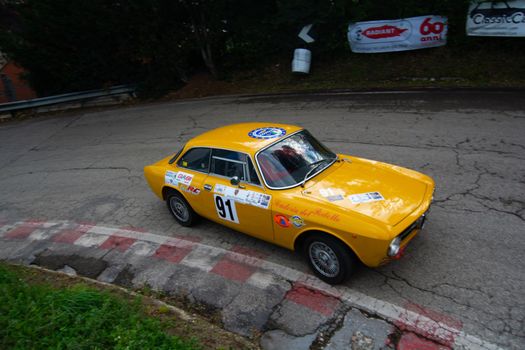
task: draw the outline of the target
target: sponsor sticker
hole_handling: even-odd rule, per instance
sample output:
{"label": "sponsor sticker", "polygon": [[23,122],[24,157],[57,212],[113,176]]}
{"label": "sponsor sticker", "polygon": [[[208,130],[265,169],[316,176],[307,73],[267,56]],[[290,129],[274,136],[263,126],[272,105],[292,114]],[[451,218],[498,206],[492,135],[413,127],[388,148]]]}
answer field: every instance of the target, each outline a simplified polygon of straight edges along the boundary
{"label": "sponsor sticker", "polygon": [[344,199],[344,196],[340,194],[338,195],[328,196],[325,198],[331,202],[339,201]]}
{"label": "sponsor sticker", "polygon": [[268,209],[271,200],[271,196],[263,193],[226,186],[218,183],[215,187],[214,192],[218,194],[223,195],[227,198],[229,198],[239,203],[259,207],[264,209]]}
{"label": "sponsor sticker", "polygon": [[176,179],[178,183],[188,186],[191,184],[193,177],[193,175],[191,174],[179,171],[177,174]]}
{"label": "sponsor sticker", "polygon": [[260,128],[250,131],[248,135],[253,138],[262,139],[268,139],[277,138],[285,135],[286,134],[286,130],[281,128],[271,127],[263,127],[265,128]]}
{"label": "sponsor sticker", "polygon": [[354,203],[364,203],[371,202],[380,201],[384,200],[384,197],[378,192],[367,192],[369,193],[356,194],[348,196],[349,200]]}
{"label": "sponsor sticker", "polygon": [[321,196],[325,198],[331,202],[343,200],[344,198],[344,192],[339,189],[330,188],[326,189],[320,189],[319,192]]}
{"label": "sponsor sticker", "polygon": [[377,27],[371,27],[361,32],[360,34],[368,38],[373,39],[382,39],[387,38],[398,37],[405,32],[408,31],[408,28],[401,28],[396,26],[388,25],[384,25]]}
{"label": "sponsor sticker", "polygon": [[186,192],[188,192],[194,195],[196,195],[200,194],[200,189],[193,186],[180,185],[180,189]]}
{"label": "sponsor sticker", "polygon": [[219,184],[215,185],[215,187],[214,192],[220,194],[224,194],[226,190],[226,188],[227,186],[220,184]]}
{"label": "sponsor sticker", "polygon": [[270,203],[271,197],[270,195],[260,193],[252,191],[247,191],[249,192],[247,196],[247,203],[264,209],[268,209]]}
{"label": "sponsor sticker", "polygon": [[165,176],[165,183],[168,184],[176,186],[178,185],[178,181],[176,180],[177,174],[177,172],[170,171],[166,171]]}
{"label": "sponsor sticker", "polygon": [[304,221],[300,216],[296,215],[290,218],[290,222],[296,227],[299,228],[303,226],[304,226]]}
{"label": "sponsor sticker", "polygon": [[290,227],[290,222],[286,216],[278,214],[274,216],[274,222],[278,225],[284,228],[286,228]]}
{"label": "sponsor sticker", "polygon": [[168,184],[176,186],[180,184],[188,186],[190,185],[194,175],[183,172],[166,171],[165,176],[165,183]]}

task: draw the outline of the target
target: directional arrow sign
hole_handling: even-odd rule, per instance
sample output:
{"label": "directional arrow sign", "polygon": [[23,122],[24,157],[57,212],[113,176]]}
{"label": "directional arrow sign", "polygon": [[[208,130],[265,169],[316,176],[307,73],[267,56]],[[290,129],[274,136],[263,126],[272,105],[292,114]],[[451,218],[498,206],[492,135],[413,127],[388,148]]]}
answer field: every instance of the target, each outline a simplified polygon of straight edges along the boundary
{"label": "directional arrow sign", "polygon": [[298,37],[305,41],[307,43],[311,43],[315,41],[312,37],[308,35],[308,33],[311,29],[313,25],[314,24],[311,24],[304,26],[298,35]]}

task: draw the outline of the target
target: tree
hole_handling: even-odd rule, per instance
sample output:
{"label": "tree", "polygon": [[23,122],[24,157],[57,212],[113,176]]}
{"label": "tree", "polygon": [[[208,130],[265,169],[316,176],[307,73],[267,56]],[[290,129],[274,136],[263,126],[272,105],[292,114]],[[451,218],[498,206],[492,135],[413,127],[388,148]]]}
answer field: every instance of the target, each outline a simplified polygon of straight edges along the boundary
{"label": "tree", "polygon": [[220,21],[217,21],[217,18],[213,18],[213,9],[216,1],[200,1],[184,0],[183,2],[188,13],[191,25],[191,30],[195,37],[196,41],[201,53],[202,58],[206,66],[214,77],[219,76],[214,58],[213,49],[213,45],[220,37]]}
{"label": "tree", "polygon": [[[3,30],[0,34],[0,46],[15,60],[28,69],[30,73],[28,77],[33,86],[43,95],[75,90],[98,88],[107,85],[125,83],[146,82],[150,87],[176,85],[185,77],[188,53],[193,44],[190,39],[189,27],[184,7],[178,2],[167,0],[130,0],[121,2],[102,0],[28,0],[10,5],[17,14],[17,25]],[[148,83],[153,79],[156,83]]]}

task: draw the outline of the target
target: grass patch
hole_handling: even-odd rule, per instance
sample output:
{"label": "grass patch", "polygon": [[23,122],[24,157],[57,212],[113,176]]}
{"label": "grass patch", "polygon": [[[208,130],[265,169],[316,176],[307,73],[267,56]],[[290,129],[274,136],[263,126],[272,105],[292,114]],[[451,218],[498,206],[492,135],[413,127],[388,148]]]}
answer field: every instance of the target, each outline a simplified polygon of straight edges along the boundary
{"label": "grass patch", "polygon": [[[54,287],[47,283],[35,283],[33,275],[21,268],[0,264],[0,348],[5,349],[51,348],[60,349],[200,349],[201,347],[196,340],[182,338],[168,333],[175,320],[165,318],[161,320],[148,316],[141,297],[125,299],[109,291],[101,290],[82,284],[65,285],[59,281],[60,288]],[[54,280],[47,275],[46,281]],[[167,310],[162,310],[163,314],[169,313]],[[35,271],[43,275],[43,271]]]}

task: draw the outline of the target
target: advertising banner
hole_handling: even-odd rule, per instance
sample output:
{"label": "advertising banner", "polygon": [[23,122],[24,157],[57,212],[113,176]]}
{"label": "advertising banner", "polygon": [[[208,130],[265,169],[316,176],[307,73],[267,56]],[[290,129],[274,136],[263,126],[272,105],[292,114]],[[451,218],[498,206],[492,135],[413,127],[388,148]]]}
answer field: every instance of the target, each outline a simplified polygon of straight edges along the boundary
{"label": "advertising banner", "polygon": [[466,26],[467,35],[472,36],[525,36],[525,0],[515,0],[513,1],[480,1],[471,4],[468,12]]}
{"label": "advertising banner", "polygon": [[446,45],[448,28],[448,22],[446,17],[430,15],[396,20],[386,20],[350,23],[348,30],[348,38],[350,45],[352,51],[358,53],[373,53],[412,50],[442,46]]}

